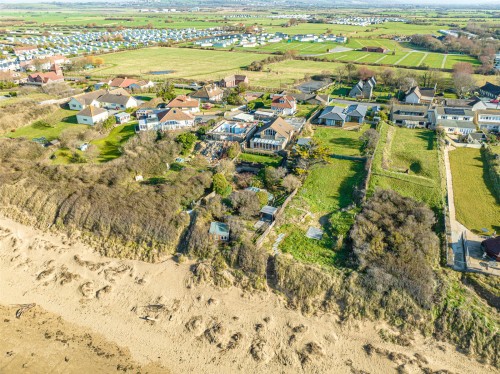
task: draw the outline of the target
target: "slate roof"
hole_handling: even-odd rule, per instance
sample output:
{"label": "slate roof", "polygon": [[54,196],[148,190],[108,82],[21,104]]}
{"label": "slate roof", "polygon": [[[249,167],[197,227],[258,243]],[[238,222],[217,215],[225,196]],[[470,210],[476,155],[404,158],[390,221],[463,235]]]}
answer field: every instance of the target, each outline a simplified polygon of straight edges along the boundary
{"label": "slate roof", "polygon": [[106,90],[97,90],[95,91],[86,93],[75,96],[71,98],[74,99],[83,105],[90,105],[93,101],[106,94]]}
{"label": "slate roof", "polygon": [[491,94],[496,96],[500,96],[500,86],[489,82],[488,82],[480,88],[480,90],[491,93]]}
{"label": "slate roof", "polygon": [[78,111],[77,115],[89,117],[94,117],[100,114],[107,112],[108,111],[104,109],[90,105],[88,106],[79,112]]}
{"label": "slate roof", "polygon": [[98,101],[102,103],[109,103],[122,105],[126,105],[131,98],[130,96],[125,95],[121,95],[121,94],[117,95],[109,93],[106,94],[98,98]]}

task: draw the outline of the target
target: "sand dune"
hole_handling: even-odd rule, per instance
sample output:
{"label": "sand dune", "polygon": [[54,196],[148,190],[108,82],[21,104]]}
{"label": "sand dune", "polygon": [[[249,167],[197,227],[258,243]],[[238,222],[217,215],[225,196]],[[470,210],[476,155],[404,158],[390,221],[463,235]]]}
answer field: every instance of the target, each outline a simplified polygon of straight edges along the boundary
{"label": "sand dune", "polygon": [[[362,373],[386,373],[404,369],[407,373],[421,373],[424,367],[433,371],[445,369],[455,373],[494,372],[491,368],[461,354],[450,345],[417,335],[413,336],[408,347],[390,343],[381,338],[380,330],[391,331],[384,323],[360,322],[341,323],[334,314],[303,316],[299,312],[287,309],[282,299],[271,292],[247,293],[237,288],[217,289],[209,285],[193,285],[189,263],[178,264],[171,260],[156,264],[102,257],[85,245],[54,234],[44,233],[0,216],[0,304],[8,307],[0,308],[1,318],[10,321],[0,323],[0,335],[10,337],[1,343],[0,372],[16,372],[35,355],[37,364],[31,372],[50,372],[49,368],[66,368],[65,372],[78,372],[78,368],[88,371],[93,367],[96,372],[114,372],[118,365],[142,366],[141,372],[210,373]],[[62,349],[52,335],[43,345],[44,336],[40,335],[44,330],[58,331],[74,340],[67,340],[68,347]],[[16,308],[11,304],[37,303],[36,307],[28,311],[18,320],[14,316]],[[99,355],[87,347],[89,338],[111,356]]]}

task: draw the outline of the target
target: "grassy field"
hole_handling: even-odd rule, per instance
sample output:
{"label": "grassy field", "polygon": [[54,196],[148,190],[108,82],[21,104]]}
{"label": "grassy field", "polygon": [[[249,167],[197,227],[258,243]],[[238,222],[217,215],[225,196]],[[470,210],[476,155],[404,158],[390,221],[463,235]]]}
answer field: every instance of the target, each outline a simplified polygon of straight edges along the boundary
{"label": "grassy field", "polygon": [[[229,74],[238,72],[255,60],[262,60],[268,56],[261,54],[198,50],[199,49],[153,47],[144,49],[127,51],[103,55],[105,66],[91,71],[92,76],[101,77],[110,77],[119,74],[127,74],[131,76],[139,76],[151,79],[185,78],[192,79],[221,79]],[[170,74],[164,75],[152,75],[150,71],[169,71],[174,71]]]}
{"label": "grassy field", "polygon": [[87,125],[78,125],[76,119],[76,112],[74,111],[64,109],[60,109],[43,119],[51,125],[50,127],[41,127],[36,125],[36,123],[18,129],[14,132],[10,132],[7,136],[11,138],[16,138],[23,137],[30,139],[44,137],[48,140],[52,140],[58,138],[61,134],[61,133],[70,128],[83,130],[87,128]]}
{"label": "grassy field", "polygon": [[493,186],[486,169],[479,149],[465,148],[460,148],[450,152],[449,155],[453,180],[453,188],[457,220],[463,224],[469,229],[474,231],[480,233],[482,228],[487,228],[490,232],[495,231],[500,232],[500,201],[496,200],[493,194]]}
{"label": "grassy field", "polygon": [[363,143],[359,139],[363,132],[369,129],[371,125],[365,125],[358,131],[349,131],[337,128],[329,127],[317,127],[314,132],[314,139],[320,144],[327,147],[330,153],[334,154],[350,156],[361,156],[361,152]]}
{"label": "grassy field", "polygon": [[380,128],[380,140],[374,158],[369,188],[372,193],[376,188],[391,189],[401,194],[426,203],[433,208],[440,208],[442,204],[442,190],[439,169],[439,156],[434,133],[428,130],[399,128],[393,127],[391,131],[388,124],[382,124]]}
{"label": "grassy field", "polygon": [[278,156],[270,156],[257,154],[245,153],[242,152],[238,157],[239,160],[249,162],[260,163],[265,165],[268,166],[278,167],[282,161],[282,157]]}

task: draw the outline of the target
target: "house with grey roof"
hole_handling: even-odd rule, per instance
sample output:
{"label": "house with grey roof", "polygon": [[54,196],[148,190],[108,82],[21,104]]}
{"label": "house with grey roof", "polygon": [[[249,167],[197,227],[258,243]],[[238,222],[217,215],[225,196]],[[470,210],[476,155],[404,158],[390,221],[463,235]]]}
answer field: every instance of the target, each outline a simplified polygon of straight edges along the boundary
{"label": "house with grey roof", "polygon": [[337,106],[329,106],[325,108],[322,112],[319,117],[319,123],[328,126],[333,126],[342,127],[348,122],[352,122],[360,124],[364,121],[368,108],[367,106],[359,104],[353,104],[345,108]]}
{"label": "house with grey roof", "polygon": [[97,99],[101,107],[108,109],[117,110],[125,110],[129,108],[133,108],[138,106],[138,102],[134,97],[126,95],[118,94],[107,93]]}
{"label": "house with grey roof", "polygon": [[350,97],[361,99],[371,99],[372,95],[373,95],[373,91],[376,85],[376,81],[374,77],[370,77],[372,78],[364,79],[360,79],[358,83],[352,88],[349,94],[349,98]]}

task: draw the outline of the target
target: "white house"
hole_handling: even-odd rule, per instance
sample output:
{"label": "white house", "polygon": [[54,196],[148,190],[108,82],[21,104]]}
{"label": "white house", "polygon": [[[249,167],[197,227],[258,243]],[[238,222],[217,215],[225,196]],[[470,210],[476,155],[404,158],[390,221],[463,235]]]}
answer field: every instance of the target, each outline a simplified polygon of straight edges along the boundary
{"label": "white house", "polygon": [[101,107],[108,109],[119,110],[125,110],[129,108],[133,108],[138,106],[138,102],[134,97],[125,95],[108,93],[98,98],[98,103],[99,101]]}
{"label": "white house", "polygon": [[91,105],[99,108],[100,104],[98,98],[106,94],[106,90],[98,90],[91,92],[87,93],[78,95],[72,97],[68,103],[69,108],[72,110],[76,110],[80,111]]}
{"label": "white house", "polygon": [[429,104],[433,102],[435,94],[435,88],[421,88],[417,86],[414,86],[407,92],[405,98],[405,102],[409,104],[414,104],[427,103]]}
{"label": "white house", "polygon": [[276,114],[285,115],[294,115],[297,110],[297,103],[295,98],[289,95],[274,95],[272,99],[271,108]]}
{"label": "white house", "polygon": [[485,130],[489,131],[500,132],[500,109],[497,110],[493,109],[488,109],[486,110],[478,110],[476,113],[476,122],[480,130]]}
{"label": "white house", "polygon": [[78,124],[94,125],[101,122],[105,121],[108,117],[108,111],[104,109],[97,107],[92,106],[88,106],[76,114]]}

